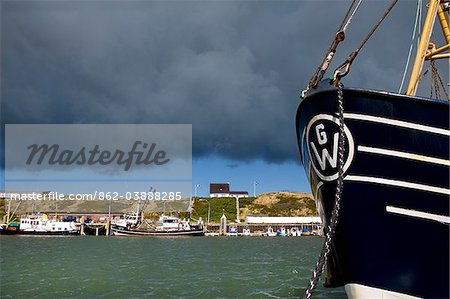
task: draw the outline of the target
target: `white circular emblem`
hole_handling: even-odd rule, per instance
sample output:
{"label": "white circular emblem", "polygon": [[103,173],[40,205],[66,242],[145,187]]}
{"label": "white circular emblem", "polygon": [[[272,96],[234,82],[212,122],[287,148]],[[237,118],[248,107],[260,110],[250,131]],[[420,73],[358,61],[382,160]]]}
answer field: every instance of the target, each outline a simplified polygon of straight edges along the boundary
{"label": "white circular emblem", "polygon": [[[320,114],[313,117],[308,123],[306,133],[306,138],[307,146],[312,167],[319,178],[325,181],[332,181],[338,179],[338,159],[339,121],[337,117],[326,114]],[[344,126],[345,140],[344,172],[348,169],[353,159],[354,153],[354,141],[351,133],[347,126]]]}

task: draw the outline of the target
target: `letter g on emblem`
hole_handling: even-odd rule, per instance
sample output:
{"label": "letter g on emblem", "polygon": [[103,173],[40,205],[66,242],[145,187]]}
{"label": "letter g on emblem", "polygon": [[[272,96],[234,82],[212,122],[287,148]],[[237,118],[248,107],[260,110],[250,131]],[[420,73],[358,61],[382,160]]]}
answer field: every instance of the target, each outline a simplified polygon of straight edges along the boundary
{"label": "letter g on emblem", "polygon": [[[318,177],[324,181],[332,181],[337,179],[338,175],[338,155],[339,133],[339,120],[334,116],[326,114],[320,114],[315,116],[309,121],[306,132],[306,140],[311,164]],[[353,160],[354,152],[354,141],[351,133],[347,126],[344,127],[345,137],[344,173],[348,168]]]}
{"label": "letter g on emblem", "polygon": [[324,125],[321,123],[316,126],[316,131],[317,139],[319,144],[322,145],[326,143],[327,143],[327,136],[325,132],[323,131],[324,129]]}

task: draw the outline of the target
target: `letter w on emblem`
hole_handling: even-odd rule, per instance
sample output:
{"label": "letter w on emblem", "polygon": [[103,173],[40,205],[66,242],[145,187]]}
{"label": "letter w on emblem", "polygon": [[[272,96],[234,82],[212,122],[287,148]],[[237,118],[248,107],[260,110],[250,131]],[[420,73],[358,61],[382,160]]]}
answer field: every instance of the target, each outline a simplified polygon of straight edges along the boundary
{"label": "letter w on emblem", "polygon": [[322,149],[321,157],[314,143],[310,142],[311,147],[313,150],[315,156],[320,165],[321,169],[324,171],[327,167],[326,163],[327,159],[332,168],[336,168],[337,166],[337,161],[338,143],[339,133],[334,133],[333,138],[332,156],[331,156],[326,148]]}

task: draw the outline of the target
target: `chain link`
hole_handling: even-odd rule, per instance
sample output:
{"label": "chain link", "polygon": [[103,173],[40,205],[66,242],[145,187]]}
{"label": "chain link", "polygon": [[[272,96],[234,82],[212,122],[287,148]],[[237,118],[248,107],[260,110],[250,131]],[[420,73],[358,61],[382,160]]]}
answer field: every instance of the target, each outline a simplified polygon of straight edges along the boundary
{"label": "chain link", "polygon": [[338,158],[338,176],[335,197],[334,205],[329,225],[326,228],[325,241],[308,286],[303,297],[305,299],[310,299],[316,287],[325,268],[331,249],[330,249],[340,213],[341,202],[343,189],[344,171],[345,141],[344,121],[343,92],[343,86],[340,81],[337,86],[338,102],[339,135]]}
{"label": "chain link", "polygon": [[432,73],[431,77],[430,98],[434,97],[433,96],[433,89],[434,87],[434,92],[436,99],[441,99],[441,91],[440,93],[441,86],[447,100],[450,100],[449,94],[448,93],[437,68],[434,60],[433,59],[430,63],[430,68]]}

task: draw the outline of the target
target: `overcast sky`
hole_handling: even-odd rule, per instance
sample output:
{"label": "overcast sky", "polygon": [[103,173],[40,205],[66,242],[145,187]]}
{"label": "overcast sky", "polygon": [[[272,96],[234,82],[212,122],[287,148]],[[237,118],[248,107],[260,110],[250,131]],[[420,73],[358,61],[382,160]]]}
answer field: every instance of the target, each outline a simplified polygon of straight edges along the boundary
{"label": "overcast sky", "polygon": [[[243,163],[289,163],[298,167],[299,160],[295,136],[295,113],[299,100],[298,96],[319,63],[346,10],[349,1],[98,1],[3,1],[1,5],[1,110],[2,125],[6,123],[187,123],[193,125],[193,157],[199,159],[213,157],[225,159],[228,166]],[[399,2],[385,23],[366,46],[355,62],[350,74],[344,81],[345,85],[397,91],[409,48],[416,7],[414,0],[404,0]],[[390,1],[373,0],[364,2],[349,29],[347,39],[339,49],[334,65],[340,64],[357,45],[388,6]],[[448,78],[448,68],[444,68],[443,78]]]}

